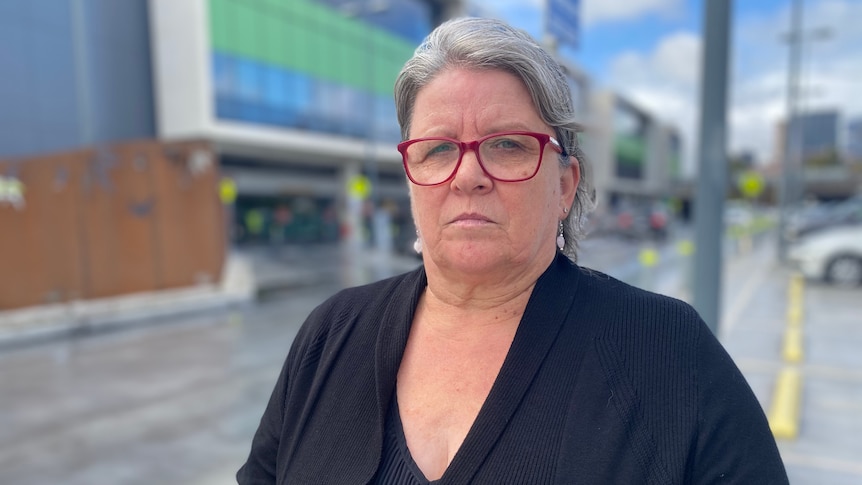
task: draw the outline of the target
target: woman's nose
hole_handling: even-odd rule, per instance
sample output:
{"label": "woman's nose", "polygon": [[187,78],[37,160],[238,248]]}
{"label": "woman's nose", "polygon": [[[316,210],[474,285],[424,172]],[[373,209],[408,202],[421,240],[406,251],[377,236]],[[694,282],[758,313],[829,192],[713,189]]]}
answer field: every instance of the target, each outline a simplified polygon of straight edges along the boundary
{"label": "woman's nose", "polygon": [[463,153],[461,162],[456,171],[453,181],[454,186],[463,191],[483,190],[491,187],[492,180],[481,165],[478,158],[476,151],[472,149],[468,149]]}

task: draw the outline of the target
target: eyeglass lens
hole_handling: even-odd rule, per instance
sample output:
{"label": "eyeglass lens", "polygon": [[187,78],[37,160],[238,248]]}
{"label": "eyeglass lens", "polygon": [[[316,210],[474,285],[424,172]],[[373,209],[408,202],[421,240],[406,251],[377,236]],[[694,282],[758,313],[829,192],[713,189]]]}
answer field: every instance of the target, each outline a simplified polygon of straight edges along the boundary
{"label": "eyeglass lens", "polygon": [[[490,177],[503,181],[515,181],[527,179],[534,175],[541,160],[542,144],[535,136],[520,134],[502,134],[483,140],[479,146],[478,155],[481,164]],[[427,184],[441,183],[451,177],[461,156],[461,145],[451,140],[441,139],[430,139],[416,142],[408,147],[406,153],[406,165],[412,178],[418,183]]]}

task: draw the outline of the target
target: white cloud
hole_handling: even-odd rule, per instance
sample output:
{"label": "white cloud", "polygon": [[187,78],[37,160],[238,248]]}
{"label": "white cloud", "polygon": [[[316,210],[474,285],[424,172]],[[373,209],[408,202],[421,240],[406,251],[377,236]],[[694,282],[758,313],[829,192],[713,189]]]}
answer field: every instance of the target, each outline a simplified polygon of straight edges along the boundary
{"label": "white cloud", "polygon": [[[775,126],[778,122],[786,117],[789,52],[785,39],[790,25],[788,8],[769,17],[743,19],[739,23],[734,52],[736,72],[734,76],[731,137],[731,150],[752,150],[767,162],[773,155]],[[802,96],[798,100],[799,110],[826,109],[838,109],[845,118],[862,116],[862,99],[858,94],[862,85],[862,32],[858,27],[858,19],[862,17],[862,2],[847,0],[824,0],[807,3],[803,16],[803,53],[800,79]],[[823,28],[829,29],[829,38],[817,40],[811,33]]]}
{"label": "white cloud", "polygon": [[675,32],[663,38],[652,52],[645,54],[632,51],[621,54],[611,63],[608,77],[612,88],[623,95],[661,120],[678,127],[685,141],[685,171],[690,173],[696,123],[694,107],[698,88],[700,57],[700,38],[689,32]]}
{"label": "white cloud", "polygon": [[[789,6],[785,5],[779,10],[755,14],[747,13],[742,7],[736,12],[731,33],[733,43],[728,97],[729,147],[731,152],[752,151],[764,163],[772,158],[776,125],[786,114],[788,45],[782,40],[789,28]],[[683,135],[686,148],[684,159],[687,172],[694,170],[699,108],[701,39],[698,33],[679,31],[668,34],[648,52],[629,51],[621,53],[609,63],[608,73],[593,73],[611,87],[664,121],[676,125]],[[830,30],[829,39],[805,42],[802,75],[803,91],[807,93],[800,101],[800,109],[840,109],[845,119],[862,116],[862,30],[857,26],[862,14],[862,0],[806,0],[803,18],[805,32],[825,26]],[[672,16],[686,8],[683,0],[581,0],[583,21],[586,26],[632,21],[648,16]],[[541,30],[544,0],[472,0],[493,8],[515,24],[537,35]]]}
{"label": "white cloud", "polygon": [[663,15],[673,15],[682,5],[682,0],[581,0],[583,22],[587,26],[604,23],[632,20],[647,14],[656,13]]}
{"label": "white cloud", "polygon": [[[776,124],[786,116],[788,47],[780,40],[789,27],[789,12],[785,9],[767,16],[737,19],[733,28],[732,72],[728,95],[729,149],[733,152],[745,150],[754,152],[762,162],[769,161],[772,156]],[[665,37],[648,53],[624,52],[610,63],[610,70],[605,77],[611,86],[662,120],[676,125],[684,135],[686,147],[686,166],[689,171],[693,168],[696,150],[699,106],[699,81],[701,41],[699,36],[685,32],[675,32]],[[858,19],[862,17],[862,2],[849,0],[824,0],[806,6],[804,31],[819,27],[828,27],[832,33],[828,40],[810,41],[805,44],[802,74],[803,91],[810,94],[800,99],[800,109],[839,109],[845,119],[862,116],[862,29],[858,29]]]}
{"label": "white cloud", "polygon": [[730,109],[728,121],[730,125],[729,136],[729,146],[731,151],[753,151],[761,161],[768,161],[773,151],[776,123],[786,112],[785,88],[786,84],[786,75],[782,70],[771,69],[761,75],[748,77],[735,83],[730,94]]}

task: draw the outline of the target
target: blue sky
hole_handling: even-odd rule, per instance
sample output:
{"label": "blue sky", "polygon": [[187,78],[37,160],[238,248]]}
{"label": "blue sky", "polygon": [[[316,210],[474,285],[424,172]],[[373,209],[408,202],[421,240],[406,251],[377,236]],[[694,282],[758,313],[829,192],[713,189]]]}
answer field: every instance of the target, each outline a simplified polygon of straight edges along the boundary
{"label": "blue sky", "polygon": [[[575,50],[565,49],[560,51],[586,71],[597,87],[617,91],[666,122],[676,125],[685,137],[687,171],[694,171],[699,99],[701,43],[704,0],[581,0],[581,44]],[[731,42],[731,68],[729,90],[729,147],[731,152],[752,151],[763,164],[773,160],[776,124],[786,115],[786,92],[788,48],[781,38],[789,29],[790,0],[738,0],[733,2]],[[824,27],[830,30],[829,39],[806,42],[802,70],[802,82],[808,94],[800,103],[804,110],[838,109],[845,120],[862,116],[862,0],[803,0],[804,31]],[[545,0],[470,0],[483,14],[501,18],[541,39]]]}

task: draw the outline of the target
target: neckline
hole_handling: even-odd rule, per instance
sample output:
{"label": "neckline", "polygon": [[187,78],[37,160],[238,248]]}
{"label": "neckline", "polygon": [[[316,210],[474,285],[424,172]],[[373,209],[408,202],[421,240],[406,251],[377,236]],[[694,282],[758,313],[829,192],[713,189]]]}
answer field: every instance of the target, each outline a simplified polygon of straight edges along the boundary
{"label": "neckline", "polygon": [[[440,479],[430,485],[449,482],[470,483],[478,472],[507,427],[543,363],[575,302],[580,280],[577,265],[559,253],[555,260],[536,282],[514,339],[496,380],[465,438]],[[417,278],[409,294],[404,295],[408,300],[391,299],[385,310],[378,333],[376,352],[378,407],[381,426],[393,419],[405,448],[402,454],[406,464],[412,463],[417,471],[418,467],[406,446],[400,414],[397,410],[394,418],[389,415],[393,411],[392,396],[397,395],[397,373],[409,334],[409,330],[419,298],[427,283],[424,267],[417,269]],[[421,472],[415,475],[417,479],[424,477]]]}
{"label": "neckline", "polygon": [[395,438],[399,452],[405,464],[420,484],[425,485],[436,485],[441,483],[443,478],[449,469],[448,465],[440,479],[430,481],[424,474],[415,461],[411,453],[407,444],[400,415],[400,410],[397,398],[397,392],[393,393],[392,414],[391,418],[395,434]]}

